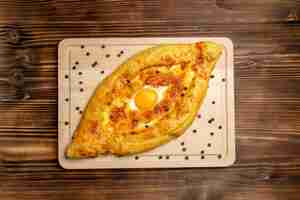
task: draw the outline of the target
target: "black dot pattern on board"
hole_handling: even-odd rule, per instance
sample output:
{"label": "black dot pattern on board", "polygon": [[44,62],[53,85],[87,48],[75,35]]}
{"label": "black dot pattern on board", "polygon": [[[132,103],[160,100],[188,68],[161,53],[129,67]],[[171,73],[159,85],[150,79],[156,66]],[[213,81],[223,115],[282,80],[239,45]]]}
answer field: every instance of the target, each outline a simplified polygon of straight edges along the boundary
{"label": "black dot pattern on board", "polygon": [[210,147],[211,147],[211,143],[208,143],[207,146]]}
{"label": "black dot pattern on board", "polygon": [[81,49],[82,49],[86,46],[83,45],[81,45]]}
{"label": "black dot pattern on board", "polygon": [[181,142],[181,146],[184,146],[186,144],[183,142]]}
{"label": "black dot pattern on board", "polygon": [[189,160],[189,156],[185,156],[185,160]]}
{"label": "black dot pattern on board", "polygon": [[117,54],[117,57],[121,57],[121,54]]}
{"label": "black dot pattern on board", "polygon": [[86,56],[89,56],[90,54],[90,52],[88,52],[87,51]]}
{"label": "black dot pattern on board", "polygon": [[211,123],[215,121],[214,117],[213,119],[212,117],[208,122],[208,123],[212,124]]}
{"label": "black dot pattern on board", "polygon": [[215,104],[215,101],[212,101],[212,104]]}
{"label": "black dot pattern on board", "polygon": [[65,75],[65,79],[68,79],[69,78],[68,75]]}
{"label": "black dot pattern on board", "polygon": [[82,72],[78,72],[78,75],[82,75]]}
{"label": "black dot pattern on board", "polygon": [[70,100],[67,98],[65,98],[65,101],[68,102]]}
{"label": "black dot pattern on board", "polygon": [[186,148],[185,147],[181,149],[183,150],[181,151],[186,152]]}
{"label": "black dot pattern on board", "polygon": [[68,121],[65,121],[65,124],[66,126],[70,124],[69,123]]}
{"label": "black dot pattern on board", "polygon": [[80,92],[83,92],[85,90],[82,88],[80,88]]}
{"label": "black dot pattern on board", "polygon": [[197,130],[195,129],[194,128],[193,133],[197,133]]}
{"label": "black dot pattern on board", "polygon": [[104,74],[104,70],[103,70],[99,73]]}
{"label": "black dot pattern on board", "polygon": [[214,134],[214,132],[211,132],[210,135],[213,136]]}
{"label": "black dot pattern on board", "polygon": [[110,57],[110,54],[106,54],[105,57],[108,58]]}
{"label": "black dot pattern on board", "polygon": [[201,159],[205,159],[205,155],[204,157],[202,154]]}
{"label": "black dot pattern on board", "polygon": [[218,125],[218,129],[222,129],[222,128],[221,124],[219,127]]}
{"label": "black dot pattern on board", "polygon": [[82,114],[82,111],[80,109],[79,114]]}
{"label": "black dot pattern on board", "polygon": [[226,79],[224,78],[222,78],[222,82],[226,82]]}
{"label": "black dot pattern on board", "polygon": [[134,157],[136,161],[137,160],[140,158],[137,156]]}
{"label": "black dot pattern on board", "polygon": [[106,46],[105,45],[101,45],[101,48],[105,48]]}
{"label": "black dot pattern on board", "polygon": [[216,76],[213,75],[211,75],[210,78],[212,79]]}
{"label": "black dot pattern on board", "polygon": [[77,65],[80,63],[77,61],[74,63]]}
{"label": "black dot pattern on board", "polygon": [[92,67],[96,67],[98,63],[96,60],[93,64],[92,62]]}
{"label": "black dot pattern on board", "polygon": [[79,84],[82,85],[84,83],[81,81],[79,81]]}
{"label": "black dot pattern on board", "polygon": [[77,110],[79,110],[81,108],[77,106],[76,109]]}
{"label": "black dot pattern on board", "polygon": [[220,155],[219,153],[218,158],[221,159],[222,157],[221,153]]}
{"label": "black dot pattern on board", "polygon": [[73,66],[72,69],[75,70],[76,68],[76,66]]}
{"label": "black dot pattern on board", "polygon": [[201,150],[201,154],[204,154],[205,153],[204,150]]}
{"label": "black dot pattern on board", "polygon": [[167,161],[170,157],[168,154],[166,157]]}
{"label": "black dot pattern on board", "polygon": [[202,117],[201,114],[199,114],[196,116],[200,119]]}
{"label": "black dot pattern on board", "polygon": [[121,49],[120,54],[124,54],[124,51],[122,50]]}
{"label": "black dot pattern on board", "polygon": [[162,158],[161,154],[159,157],[158,155],[158,159],[162,159]]}

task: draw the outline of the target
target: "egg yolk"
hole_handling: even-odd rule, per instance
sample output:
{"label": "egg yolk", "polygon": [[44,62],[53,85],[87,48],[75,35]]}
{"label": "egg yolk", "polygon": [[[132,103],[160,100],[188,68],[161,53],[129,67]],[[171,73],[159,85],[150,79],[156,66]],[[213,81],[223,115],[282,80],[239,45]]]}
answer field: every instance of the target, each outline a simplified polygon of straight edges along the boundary
{"label": "egg yolk", "polygon": [[158,98],[158,96],[155,90],[148,88],[144,88],[146,89],[143,89],[137,93],[134,99],[135,103],[135,104],[139,109],[143,110],[147,110],[154,109],[152,108],[156,105]]}

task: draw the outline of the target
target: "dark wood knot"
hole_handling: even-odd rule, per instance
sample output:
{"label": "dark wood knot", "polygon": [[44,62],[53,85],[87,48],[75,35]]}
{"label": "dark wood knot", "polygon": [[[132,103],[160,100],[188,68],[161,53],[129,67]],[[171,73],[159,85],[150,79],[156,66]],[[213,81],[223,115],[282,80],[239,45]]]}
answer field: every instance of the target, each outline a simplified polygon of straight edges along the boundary
{"label": "dark wood knot", "polygon": [[9,79],[9,83],[13,86],[17,87],[18,88],[23,88],[25,84],[24,77],[23,69],[21,68],[15,68],[11,70],[11,75]]}
{"label": "dark wood knot", "polygon": [[224,1],[226,0],[216,0],[216,7],[221,8],[219,9],[229,10],[233,10],[233,6],[235,6],[230,4],[230,3]]}
{"label": "dark wood knot", "polygon": [[16,61],[17,65],[19,65],[25,68],[29,66],[34,63],[34,57],[33,53],[29,50],[25,50],[21,49],[23,50],[17,50],[16,53]]}
{"label": "dark wood knot", "polygon": [[8,85],[7,92],[0,94],[0,101],[12,101],[24,99],[29,99],[30,97],[30,95],[26,87],[25,86],[25,80],[23,70],[24,72],[24,68],[14,68],[10,70],[9,75],[7,78],[0,78],[0,81],[7,83],[4,85]]}
{"label": "dark wood knot", "polygon": [[20,34],[19,29],[18,31],[16,27],[11,27],[7,29],[6,33],[8,42],[14,44],[18,44],[20,41]]}
{"label": "dark wood knot", "polygon": [[299,22],[300,20],[299,14],[300,12],[299,10],[294,9],[290,11],[288,17],[287,15],[286,21],[290,23]]}

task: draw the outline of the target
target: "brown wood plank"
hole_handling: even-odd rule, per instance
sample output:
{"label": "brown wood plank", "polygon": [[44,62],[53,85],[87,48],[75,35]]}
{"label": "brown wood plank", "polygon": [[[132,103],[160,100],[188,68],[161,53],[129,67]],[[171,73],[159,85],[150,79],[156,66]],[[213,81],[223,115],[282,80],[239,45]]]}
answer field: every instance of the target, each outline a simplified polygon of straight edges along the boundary
{"label": "brown wood plank", "polygon": [[[254,127],[257,128],[263,128],[275,130],[280,129],[288,129],[296,131],[296,123],[300,124],[299,111],[300,111],[299,98],[300,100],[298,86],[300,81],[298,80],[247,80],[248,79],[237,82],[237,92],[236,96],[237,106],[236,112],[238,117],[237,127],[248,128]],[[3,118],[0,122],[0,127],[5,128],[10,128],[14,127],[23,128],[57,128],[57,111],[56,94],[52,97],[43,94],[49,94],[48,88],[40,87],[38,91],[39,96],[35,96],[35,93],[32,93],[32,99],[23,101],[2,103],[0,105],[0,111],[2,114]],[[56,85],[56,81],[49,82],[49,79],[48,84]],[[247,112],[247,116],[243,114]],[[289,86],[287,90],[286,86]],[[55,92],[53,88],[53,93]]]}
{"label": "brown wood plank", "polygon": [[[127,199],[150,199],[154,198],[173,199],[226,199],[230,200],[245,199],[249,197],[269,200],[276,199],[281,199],[284,197],[294,200],[298,200],[299,182],[299,166],[289,167],[282,166],[275,169],[268,167],[233,168],[225,169],[191,169],[179,170],[123,170],[114,171],[108,170],[88,171],[72,171],[66,172],[58,171],[54,171],[46,173],[42,172],[30,172],[17,174],[17,176],[11,174],[5,177],[8,181],[2,188],[5,192],[6,199],[33,199],[37,198],[50,199],[57,199],[63,197],[63,199],[95,199],[95,195],[100,195],[104,199],[114,199],[118,198]],[[244,173],[247,169],[247,174]]]}
{"label": "brown wood plank", "polygon": [[2,138],[0,142],[1,143],[0,156],[0,160],[5,161],[30,161],[55,160],[57,156],[56,155],[56,150],[57,146],[56,143],[57,143],[55,138],[51,139],[41,139],[31,138],[27,137],[29,138]]}
{"label": "brown wood plank", "polygon": [[[282,46],[280,49],[280,44],[287,44],[293,40],[294,42],[293,46],[298,47],[297,41],[299,41],[299,26],[296,24],[285,23],[272,25],[273,24],[251,24],[251,28],[246,24],[239,24],[233,25],[221,24],[217,26],[214,25],[200,24],[196,22],[187,22],[183,24],[178,22],[161,21],[163,22],[136,22],[132,23],[126,22],[101,23],[93,22],[88,22],[76,23],[72,22],[60,23],[56,22],[38,23],[24,23],[16,28],[20,31],[22,40],[21,41],[22,47],[39,47],[47,45],[57,45],[58,41],[66,38],[91,37],[156,37],[184,36],[219,37],[230,37],[235,43],[239,42],[243,43],[248,42],[248,47],[255,47],[259,45],[268,47],[271,43],[278,42],[278,50],[284,50]],[[252,43],[254,39],[257,43]]]}
{"label": "brown wood plank", "polygon": [[[238,128],[237,145],[238,152],[237,155],[238,159],[235,165],[238,166],[273,165],[271,164],[280,165],[291,165],[300,164],[300,160],[299,156],[300,151],[298,147],[300,142],[299,133],[295,133],[293,129],[284,129],[280,127],[276,132],[266,127],[264,128]],[[56,138],[42,137],[43,132],[41,132],[40,137],[20,136],[19,137],[9,136],[2,136],[0,143],[0,159],[4,161],[16,162],[33,161],[50,161],[56,159]],[[43,157],[41,156],[41,152],[47,152]],[[13,166],[11,169],[14,170]]]}
{"label": "brown wood plank", "polygon": [[[119,0],[113,1],[97,1],[93,0],[81,1],[74,1],[64,0],[56,1],[28,0],[15,1],[3,0],[0,4],[1,21],[19,22],[28,21],[93,21],[100,20],[109,22],[118,21],[134,22],[137,21],[194,21],[200,23],[260,23],[281,22],[287,20],[288,17],[300,4],[298,0],[287,0],[283,1],[275,0],[256,1],[218,0],[209,0],[195,1],[189,0],[181,1],[163,0],[165,1],[154,0],[144,1],[140,0],[128,1],[123,1]],[[297,17],[293,20],[299,20]]]}
{"label": "brown wood plank", "polygon": [[23,101],[13,102],[1,103],[0,105],[3,115],[0,123],[2,128],[14,128],[12,127],[19,128],[57,128],[57,103],[53,101],[45,101],[47,102],[37,101],[25,100]]}

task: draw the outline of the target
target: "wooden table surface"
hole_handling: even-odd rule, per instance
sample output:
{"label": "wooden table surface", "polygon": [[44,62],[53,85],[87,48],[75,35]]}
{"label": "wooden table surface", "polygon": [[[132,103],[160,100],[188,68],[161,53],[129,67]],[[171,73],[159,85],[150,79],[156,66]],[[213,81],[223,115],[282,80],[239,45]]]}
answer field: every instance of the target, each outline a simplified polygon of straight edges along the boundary
{"label": "wooden table surface", "polygon": [[[0,103],[0,199],[6,200],[51,199],[91,200],[98,199],[174,199],[243,200],[249,199],[278,200],[284,199],[293,200],[300,200],[300,0],[144,0],[121,1],[121,0],[86,1],[56,0],[0,0],[0,99],[5,100],[9,96],[17,99]],[[89,37],[144,37],[146,36],[173,36],[228,37],[233,40],[235,52],[236,116],[237,150],[237,162],[230,168],[107,170],[64,170],[58,165],[57,156],[57,43],[64,38]],[[12,85],[7,87],[6,80]],[[25,95],[25,99],[19,99]]]}

